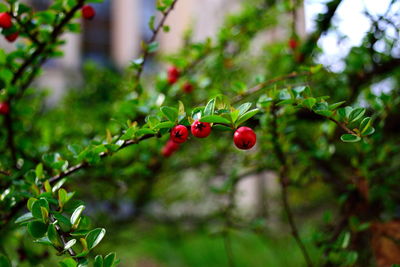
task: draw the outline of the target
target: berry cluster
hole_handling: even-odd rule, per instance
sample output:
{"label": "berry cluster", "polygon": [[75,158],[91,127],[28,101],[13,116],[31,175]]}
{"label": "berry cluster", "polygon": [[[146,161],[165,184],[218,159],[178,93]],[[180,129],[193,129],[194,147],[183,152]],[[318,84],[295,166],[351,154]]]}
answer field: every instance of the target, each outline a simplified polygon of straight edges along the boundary
{"label": "berry cluster", "polygon": [[[2,12],[1,14],[0,12],[0,27],[3,29],[8,29],[12,28],[13,24],[12,22],[12,18],[10,14],[6,12]],[[19,35],[20,34],[16,31],[9,33],[9,31],[6,31],[8,32],[3,34],[5,34],[5,38],[10,42],[14,42],[18,37]]]}
{"label": "berry cluster", "polygon": [[[169,85],[171,85],[175,84],[178,80],[180,78],[181,74],[180,70],[175,66],[170,66],[167,70],[167,81]],[[181,88],[184,93],[191,93],[194,89],[194,87],[192,83],[188,81],[186,81],[182,86],[182,88]]]}
{"label": "berry cluster", "polygon": [[170,66],[167,71],[167,80],[170,85],[171,85],[175,84],[178,80],[181,74],[177,67],[173,66]]}
{"label": "berry cluster", "polygon": [[[0,13],[0,28],[8,30],[8,31],[2,33],[5,35],[6,40],[10,42],[14,42],[19,36],[19,32],[13,28],[12,17],[8,12],[4,12]],[[81,10],[82,12],[82,17],[89,20],[93,19],[96,14],[95,10],[92,6],[88,5],[84,5]]]}
{"label": "berry cluster", "polygon": [[[189,135],[189,132],[186,126],[182,125],[178,125],[171,129],[170,138],[166,144],[162,149],[162,154],[164,157],[168,157],[172,155],[176,151],[177,151],[182,143],[186,142]],[[251,128],[243,126],[238,128],[235,132],[233,138],[234,143],[237,148],[244,150],[248,150],[252,148],[256,143],[256,134]],[[210,123],[204,122],[200,122],[199,120],[195,120],[190,127],[192,135],[198,138],[205,138],[209,136],[212,128]]]}

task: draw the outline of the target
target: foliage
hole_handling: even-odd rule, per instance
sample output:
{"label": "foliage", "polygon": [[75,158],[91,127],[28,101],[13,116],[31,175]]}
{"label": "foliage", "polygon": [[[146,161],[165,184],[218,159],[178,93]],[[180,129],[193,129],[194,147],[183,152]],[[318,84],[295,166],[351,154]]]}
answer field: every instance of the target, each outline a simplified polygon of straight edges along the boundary
{"label": "foliage", "polygon": [[[265,234],[269,217],[258,209],[250,216],[240,216],[235,200],[239,183],[249,175],[272,171],[277,175],[282,193],[282,206],[292,235],[308,266],[371,266],[373,262],[393,264],[399,263],[400,259],[386,256],[382,241],[389,224],[397,230],[395,222],[398,216],[399,140],[396,121],[399,115],[399,60],[394,50],[400,46],[398,40],[380,26],[394,27],[393,17],[371,17],[372,27],[359,47],[353,47],[345,58],[343,71],[333,72],[327,67],[316,63],[321,52],[317,45],[319,38],[330,29],[332,18],[341,1],[334,0],[327,3],[327,10],[318,17],[316,30],[308,37],[298,38],[299,46],[287,47],[286,40],[262,44],[261,49],[255,49],[257,37],[288,19],[290,27],[290,36],[296,36],[293,1],[245,1],[240,12],[229,16],[215,38],[195,43],[189,30],[185,37],[185,47],[171,55],[159,55],[156,37],[160,31],[168,32],[173,25],[165,25],[165,20],[172,12],[178,0],[163,0],[156,3],[161,18],[151,17],[149,26],[154,35],[142,44],[142,57],[133,60],[125,73],[97,67],[92,63],[84,64],[83,72],[84,83],[78,88],[72,89],[56,107],[45,107],[46,94],[32,87],[32,83],[40,74],[41,67],[46,60],[62,56],[62,32],[80,32],[79,11],[84,4],[102,1],[54,0],[48,10],[38,12],[17,0],[8,0],[0,5],[0,12],[9,12],[13,19],[13,27],[1,30],[5,36],[18,31],[22,39],[11,53],[0,49],[0,100],[12,108],[1,117],[0,198],[0,261],[3,266],[10,266],[8,241],[30,235],[34,242],[51,248],[51,253],[62,256],[59,266],[116,266],[119,262],[114,252],[97,253],[102,240],[107,237],[103,224],[117,226],[125,221],[145,220],[168,223],[175,204],[206,203],[210,200],[221,199],[209,207],[206,214],[194,211],[188,213],[195,219],[193,225],[216,227],[215,234],[224,239],[229,265],[235,265],[231,249],[232,238],[238,230],[252,232],[261,237]],[[168,138],[171,128],[179,124],[189,126],[195,119],[212,124],[212,135],[206,139],[190,138],[172,158],[161,158],[160,151]],[[299,204],[315,209],[329,207],[324,224],[314,231],[313,240],[319,251],[303,240],[303,233],[296,222]],[[258,136],[257,148],[247,152],[236,150],[232,144],[232,133],[242,124],[254,128]],[[144,65],[153,54],[159,62],[167,62],[179,70],[178,80],[171,82],[164,71],[144,76]],[[121,219],[109,209],[96,221],[96,209],[104,200],[116,206],[126,199],[136,210]],[[388,93],[376,93],[373,85],[386,79],[393,85]],[[190,171],[195,172],[197,187],[185,183]],[[10,257],[17,265],[28,253],[25,245],[19,259]],[[181,89],[187,83],[193,84],[194,92],[186,93]],[[37,255],[28,259],[32,265],[43,259]]]}

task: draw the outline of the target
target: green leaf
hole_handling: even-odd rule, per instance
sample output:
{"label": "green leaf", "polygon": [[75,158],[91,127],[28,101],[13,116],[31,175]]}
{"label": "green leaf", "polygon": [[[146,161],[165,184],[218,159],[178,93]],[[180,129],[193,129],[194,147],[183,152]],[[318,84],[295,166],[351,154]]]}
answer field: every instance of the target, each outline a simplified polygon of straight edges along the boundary
{"label": "green leaf", "polygon": [[38,179],[42,179],[43,177],[43,165],[44,164],[40,163],[36,166],[35,173],[36,171],[36,176]]}
{"label": "green leaf", "polygon": [[204,117],[205,116],[209,116],[214,114],[215,106],[215,98],[214,98],[210,100],[207,104],[203,112]]}
{"label": "green leaf", "polygon": [[154,25],[155,21],[155,16],[151,16],[149,21],[149,25],[148,23],[150,29],[153,30],[155,29]]}
{"label": "green leaf", "polygon": [[44,245],[53,247],[53,244],[52,243],[47,236],[45,236],[43,237],[35,240],[32,242]]}
{"label": "green leaf", "polygon": [[138,136],[146,135],[151,134],[155,134],[157,133],[153,130],[148,128],[142,128],[138,130],[136,134]]}
{"label": "green leaf", "polygon": [[53,193],[57,191],[58,189],[62,187],[62,185],[66,182],[66,178],[64,178],[62,179],[55,184],[52,189],[52,191]]}
{"label": "green leaf", "polygon": [[304,107],[310,109],[311,111],[313,107],[316,103],[316,99],[314,98],[306,98],[308,99],[304,99],[302,102],[302,104]]}
{"label": "green leaf", "polygon": [[135,127],[130,127],[130,128],[126,130],[124,134],[119,138],[122,140],[129,140],[134,138],[136,134],[137,130],[137,128]]}
{"label": "green leaf", "polygon": [[333,111],[327,110],[318,110],[314,111],[315,113],[326,117],[331,117],[333,115]]}
{"label": "green leaf", "polygon": [[49,205],[46,199],[42,198],[40,198],[40,199],[32,204],[32,214],[35,218],[42,219],[43,219],[42,208],[43,208],[48,211],[49,211]]}
{"label": "green leaf", "polygon": [[329,105],[329,109],[331,110],[335,110],[336,109],[340,106],[346,102],[347,101],[343,101],[339,102]]}
{"label": "green leaf", "polygon": [[236,109],[239,110],[239,116],[243,115],[245,113],[249,110],[252,105],[253,104],[248,102],[246,103],[245,103],[241,105]]}
{"label": "green leaf", "polygon": [[357,142],[361,140],[361,138],[359,136],[350,134],[344,134],[341,136],[341,140],[344,142]]}
{"label": "green leaf", "polygon": [[365,109],[363,108],[357,108],[353,110],[352,111],[349,116],[349,121],[352,122],[356,121],[361,118],[362,118],[362,117],[365,113]]}
{"label": "green leaf", "polygon": [[42,237],[46,234],[47,230],[47,225],[39,221],[35,221],[28,223],[28,227],[27,225],[28,231],[32,236],[33,237],[37,239]]}
{"label": "green leaf", "polygon": [[85,236],[91,231],[89,230],[76,230],[78,231],[71,232],[70,235],[76,237],[81,236]]}
{"label": "green leaf", "polygon": [[103,259],[102,255],[97,255],[95,258],[94,263],[94,267],[103,267]]}
{"label": "green leaf", "polygon": [[106,231],[104,228],[98,228],[89,232],[86,237],[88,248],[90,250],[97,246],[101,241],[105,235]]}
{"label": "green leaf", "polygon": [[252,110],[251,110],[247,112],[240,116],[239,117],[236,123],[237,126],[243,123],[255,115],[259,112],[259,109],[254,109]]}
{"label": "green leaf", "polygon": [[31,212],[33,204],[38,200],[35,198],[31,198],[33,197],[29,198],[27,202],[27,206],[28,210],[30,210]]}
{"label": "green leaf", "polygon": [[85,206],[81,205],[77,207],[74,211],[70,219],[70,222],[72,226],[77,226],[77,224],[81,215],[81,214],[85,208]]}
{"label": "green leaf", "polygon": [[77,263],[74,259],[70,258],[66,258],[60,262],[59,263],[60,266],[63,267],[77,267]]}
{"label": "green leaf", "polygon": [[224,125],[216,124],[217,125],[213,125],[213,130],[222,131],[232,131],[232,128],[229,127]]}
{"label": "green leaf", "polygon": [[157,51],[159,47],[159,43],[155,41],[153,42],[148,45],[148,51],[149,53],[153,53]]}
{"label": "green leaf", "polygon": [[59,234],[58,234],[54,224],[50,224],[48,227],[47,232],[47,236],[49,240],[54,246],[58,247],[62,247],[61,244],[60,237],[59,239]]}
{"label": "green leaf", "polygon": [[170,121],[165,121],[167,122],[162,122],[156,125],[154,128],[157,129],[171,128],[174,127],[175,124],[174,123]]}
{"label": "green leaf", "polygon": [[278,95],[278,99],[281,100],[287,100],[292,98],[291,94],[289,93],[288,89],[283,89],[279,91]]}
{"label": "green leaf", "polygon": [[64,250],[67,250],[74,246],[76,243],[76,239],[72,239],[68,241],[64,246]]}
{"label": "green leaf", "polygon": [[338,111],[338,114],[341,119],[341,120],[345,120],[345,121],[349,119],[350,113],[352,112],[353,108],[350,106],[345,106],[347,107],[340,108],[336,111]]}
{"label": "green leaf", "polygon": [[48,180],[47,179],[44,183],[45,191],[48,192],[52,192],[52,189],[50,184]]}
{"label": "green leaf", "polygon": [[162,106],[164,107],[161,107],[161,111],[168,120],[172,122],[176,122],[176,121],[178,117],[178,110],[175,108],[170,107],[166,106]]}
{"label": "green leaf", "polygon": [[114,266],[114,261],[115,263],[116,256],[115,252],[111,252],[113,253],[108,254],[104,259],[103,267],[110,267]]}
{"label": "green leaf", "polygon": [[200,119],[201,122],[215,123],[230,124],[230,121],[220,116],[216,115],[211,115],[209,116],[205,116]]}
{"label": "green leaf", "polygon": [[34,219],[35,217],[31,214],[33,213],[29,212],[27,213],[26,213],[19,217],[15,220],[15,223],[22,223],[30,221]]}
{"label": "green leaf", "polygon": [[375,128],[374,128],[370,126],[369,127],[365,129],[366,130],[362,133],[365,137],[366,136],[373,134],[375,132]]}
{"label": "green leaf", "polygon": [[362,134],[368,129],[371,124],[371,118],[369,117],[367,117],[363,119],[360,124],[359,128]]}

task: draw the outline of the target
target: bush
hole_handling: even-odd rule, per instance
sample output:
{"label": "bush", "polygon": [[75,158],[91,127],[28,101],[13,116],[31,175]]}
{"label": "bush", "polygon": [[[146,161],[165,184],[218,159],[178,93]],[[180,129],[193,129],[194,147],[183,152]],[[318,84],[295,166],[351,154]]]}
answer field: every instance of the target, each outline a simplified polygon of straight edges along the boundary
{"label": "bush", "polygon": [[[201,251],[222,250],[207,235],[222,238],[228,265],[341,266],[389,266],[400,263],[397,235],[400,229],[398,220],[399,142],[398,134],[400,63],[395,15],[391,15],[396,6],[393,0],[384,16],[369,16],[372,23],[360,46],[352,48],[345,57],[343,70],[334,72],[317,61],[323,50],[317,45],[322,35],[337,29],[331,27],[333,16],[342,1],[334,0],[326,3],[326,10],[317,17],[315,32],[301,39],[295,31],[295,1],[255,0],[246,1],[238,13],[228,16],[215,38],[199,42],[193,41],[190,30],[185,37],[185,46],[174,54],[158,56],[156,36],[174,25],[165,25],[165,18],[173,14],[177,0],[157,1],[160,20],[151,19],[149,25],[153,34],[150,40],[144,43],[141,57],[133,60],[125,73],[103,68],[87,61],[82,70],[83,82],[79,88],[72,88],[55,107],[45,106],[47,94],[31,85],[40,75],[42,65],[49,59],[61,56],[62,33],[79,31],[80,10],[92,0],[53,1],[47,10],[37,11],[17,0],[8,0],[0,4],[2,34],[12,43],[16,37],[21,40],[10,53],[0,49],[0,111],[1,115],[0,198],[0,266],[54,264],[59,261],[60,266],[116,266],[120,261],[112,250],[125,250],[129,245],[116,245],[131,234],[130,225],[143,231],[141,252],[152,250],[156,259],[175,265],[173,256],[186,258],[177,265],[212,266],[180,243],[186,238],[193,249]],[[252,176],[264,179],[268,172],[268,179],[276,179],[281,191],[279,221],[287,222],[287,226],[273,226],[273,218],[264,201],[244,212],[239,203],[240,183]],[[256,38],[280,24],[281,18],[289,18],[291,31],[287,39],[264,43],[255,53]],[[144,73],[144,66],[153,54],[157,63],[165,62],[171,67],[154,74]],[[98,247],[106,234],[105,226],[109,227],[111,243]],[[377,92],[375,88],[381,81],[389,85],[387,92]],[[162,243],[171,241],[176,249],[166,254]],[[259,237],[274,254],[263,255]],[[260,187],[261,199],[275,200]],[[248,258],[250,246],[261,257]],[[220,254],[210,254],[214,262],[221,262]],[[285,249],[292,250],[296,243],[296,251],[289,258]],[[192,136],[190,126],[198,121],[192,129],[199,138]],[[285,246],[289,233],[294,240]],[[238,242],[248,244],[248,248],[236,246]],[[201,132],[211,125],[211,134]]]}

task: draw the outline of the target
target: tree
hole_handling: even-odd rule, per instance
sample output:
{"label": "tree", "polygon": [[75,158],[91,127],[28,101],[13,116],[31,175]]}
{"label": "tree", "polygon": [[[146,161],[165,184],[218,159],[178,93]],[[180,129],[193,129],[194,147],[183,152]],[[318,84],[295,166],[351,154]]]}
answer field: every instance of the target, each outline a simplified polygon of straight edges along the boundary
{"label": "tree", "polygon": [[[399,139],[396,119],[399,115],[399,42],[396,21],[396,1],[391,2],[385,15],[376,17],[368,13],[372,25],[359,47],[353,47],[346,56],[344,70],[332,73],[326,66],[316,64],[319,53],[318,40],[329,31],[336,11],[342,1],[334,0],[327,2],[325,12],[318,16],[316,30],[305,39],[298,38],[295,29],[295,10],[301,1],[250,0],[244,3],[241,11],[228,17],[215,39],[194,43],[189,30],[183,48],[175,54],[160,58],[173,66],[166,72],[144,76],[144,65],[158,49],[157,35],[173,26],[164,25],[166,18],[171,15],[178,0],[157,1],[160,20],[151,19],[149,25],[153,36],[144,43],[142,56],[132,61],[127,73],[118,73],[88,64],[84,69],[85,84],[78,90],[74,90],[54,109],[43,109],[45,95],[30,86],[40,74],[41,66],[50,58],[61,56],[62,34],[80,30],[76,21],[83,6],[95,1],[74,0],[70,1],[54,0],[48,10],[38,12],[17,0],[8,0],[0,5],[2,34],[11,42],[20,36],[26,41],[10,53],[0,50],[1,119],[0,160],[1,178],[1,265],[10,266],[7,246],[11,239],[18,238],[20,229],[25,229],[35,242],[46,245],[61,256],[60,266],[87,266],[91,260],[95,266],[114,266],[118,264],[115,253],[94,256],[89,253],[103,240],[106,229],[93,227],[85,213],[85,203],[76,199],[72,187],[86,200],[102,198],[111,200],[121,195],[116,183],[122,183],[127,197],[134,203],[133,220],[145,214],[147,205],[151,200],[162,198],[163,188],[185,175],[184,170],[202,167],[201,174],[207,185],[212,185],[217,175],[225,177],[222,184],[211,187],[211,193],[227,200],[199,220],[209,224],[216,218],[223,227],[219,233],[224,239],[230,266],[236,265],[230,237],[232,229],[252,229],[262,236],[265,232],[265,225],[254,222],[269,220],[266,214],[257,214],[251,219],[236,214],[235,199],[238,183],[249,174],[272,170],[277,174],[281,190],[281,203],[290,232],[303,255],[305,266],[364,266],[400,264],[397,235],[400,225],[397,220],[399,167],[398,162]],[[304,243],[289,196],[309,194],[316,206],[323,207],[323,201],[333,205],[335,213],[317,233],[314,244],[321,250],[311,253],[308,245]],[[255,37],[278,25],[283,15],[292,19],[288,40],[266,44],[260,53],[250,53]],[[185,130],[196,121],[203,127],[211,127],[211,136],[196,141],[194,136],[187,140]],[[234,138],[238,148],[250,148],[255,141],[251,129],[257,132],[257,146],[247,153],[233,147],[233,134],[241,126],[249,127],[250,134]],[[372,85],[384,80],[390,81],[392,88],[388,93],[375,94]],[[41,261],[41,256],[30,258],[31,264]],[[27,253],[22,249],[19,253],[20,261]],[[181,144],[171,143],[170,136]]]}

